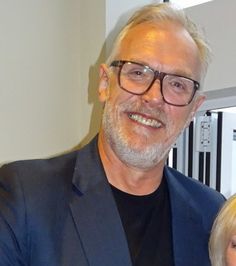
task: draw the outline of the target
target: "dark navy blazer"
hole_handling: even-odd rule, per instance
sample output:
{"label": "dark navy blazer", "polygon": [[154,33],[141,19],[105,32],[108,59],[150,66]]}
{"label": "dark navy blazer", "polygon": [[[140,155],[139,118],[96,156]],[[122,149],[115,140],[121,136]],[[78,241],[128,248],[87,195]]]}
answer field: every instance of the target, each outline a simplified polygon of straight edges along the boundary
{"label": "dark navy blazer", "polygon": [[[0,266],[82,266],[131,266],[131,262],[126,239],[117,208],[99,157],[96,139],[81,150],[50,159],[15,162],[4,166],[0,170]],[[186,177],[174,170],[166,167],[164,175],[167,179],[170,197],[172,218],[174,260],[176,266],[209,266],[208,249],[208,239],[212,224],[218,210],[224,200],[222,195],[192,179]]]}

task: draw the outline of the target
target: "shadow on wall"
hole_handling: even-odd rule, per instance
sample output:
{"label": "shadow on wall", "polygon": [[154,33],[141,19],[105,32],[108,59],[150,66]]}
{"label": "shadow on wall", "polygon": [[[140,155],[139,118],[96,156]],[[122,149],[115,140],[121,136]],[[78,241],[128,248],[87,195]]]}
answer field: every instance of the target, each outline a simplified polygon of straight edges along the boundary
{"label": "shadow on wall", "polygon": [[88,97],[87,101],[89,105],[92,105],[92,110],[90,120],[89,130],[85,137],[81,140],[79,144],[74,147],[74,150],[78,149],[84,146],[85,145],[98,133],[100,126],[102,115],[103,106],[100,102],[98,98],[98,94],[99,74],[99,68],[101,64],[105,62],[106,54],[106,40],[103,45],[100,53],[95,63],[96,64],[91,65],[88,74],[89,81],[88,86]]}

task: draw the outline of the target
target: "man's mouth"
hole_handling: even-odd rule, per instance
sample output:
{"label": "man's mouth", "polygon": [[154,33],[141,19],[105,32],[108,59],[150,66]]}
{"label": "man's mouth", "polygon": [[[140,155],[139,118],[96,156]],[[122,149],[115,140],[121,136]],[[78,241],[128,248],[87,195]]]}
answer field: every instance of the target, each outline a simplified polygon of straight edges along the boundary
{"label": "man's mouth", "polygon": [[155,119],[151,118],[148,118],[143,116],[139,114],[129,113],[129,115],[128,115],[130,119],[143,125],[155,128],[158,128],[162,126],[162,124]]}

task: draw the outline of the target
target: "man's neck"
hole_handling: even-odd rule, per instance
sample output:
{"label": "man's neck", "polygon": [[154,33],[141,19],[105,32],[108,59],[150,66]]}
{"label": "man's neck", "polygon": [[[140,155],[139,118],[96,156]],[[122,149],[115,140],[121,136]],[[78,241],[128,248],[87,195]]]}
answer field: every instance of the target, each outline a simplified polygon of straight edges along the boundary
{"label": "man's neck", "polygon": [[108,180],[110,184],[119,189],[127,193],[137,195],[146,195],[151,193],[157,189],[161,183],[165,161],[164,160],[160,162],[154,167],[150,169],[145,169],[134,167],[125,163],[121,161],[115,153],[107,142],[103,134],[100,132],[98,140],[98,146],[99,152],[104,169]]}

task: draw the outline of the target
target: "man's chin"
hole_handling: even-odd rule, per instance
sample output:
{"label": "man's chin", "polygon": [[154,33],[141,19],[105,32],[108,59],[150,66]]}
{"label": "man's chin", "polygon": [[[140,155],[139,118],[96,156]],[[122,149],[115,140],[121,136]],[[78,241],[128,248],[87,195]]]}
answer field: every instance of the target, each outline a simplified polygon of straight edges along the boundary
{"label": "man's chin", "polygon": [[139,153],[147,153],[152,150],[155,145],[157,147],[160,146],[162,145],[156,142],[150,140],[152,139],[144,138],[140,138],[140,137],[138,138],[129,138],[126,143],[126,146],[131,150],[134,152]]}

